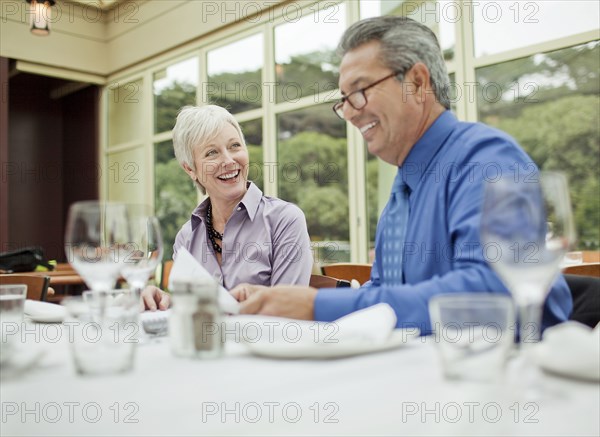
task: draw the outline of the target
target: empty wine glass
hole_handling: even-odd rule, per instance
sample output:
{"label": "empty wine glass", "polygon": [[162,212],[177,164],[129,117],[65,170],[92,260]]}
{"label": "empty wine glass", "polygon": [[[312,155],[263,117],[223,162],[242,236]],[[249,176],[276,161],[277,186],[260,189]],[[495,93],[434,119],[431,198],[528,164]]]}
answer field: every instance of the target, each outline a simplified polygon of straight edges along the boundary
{"label": "empty wine glass", "polygon": [[138,297],[146,285],[150,277],[155,271],[162,260],[163,252],[163,244],[159,222],[157,218],[151,214],[150,207],[143,205],[127,205],[127,217],[129,225],[130,238],[126,250],[126,255],[124,261],[121,266],[121,274],[128,283],[130,288]]}
{"label": "empty wine glass", "polygon": [[560,264],[575,239],[575,233],[566,177],[560,173],[550,172],[542,172],[528,178],[506,177],[486,184],[482,211],[481,238],[484,245],[487,261],[500,277],[511,293],[518,309],[522,365],[533,368],[529,355],[529,346],[540,340],[543,305],[552,284],[560,272]]}
{"label": "empty wine glass", "polygon": [[114,289],[125,258],[125,250],[129,241],[129,228],[125,204],[119,203],[96,201],[83,201],[74,203],[69,210],[65,235],[65,249],[68,261],[83,279],[90,289],[96,291],[108,291]]}

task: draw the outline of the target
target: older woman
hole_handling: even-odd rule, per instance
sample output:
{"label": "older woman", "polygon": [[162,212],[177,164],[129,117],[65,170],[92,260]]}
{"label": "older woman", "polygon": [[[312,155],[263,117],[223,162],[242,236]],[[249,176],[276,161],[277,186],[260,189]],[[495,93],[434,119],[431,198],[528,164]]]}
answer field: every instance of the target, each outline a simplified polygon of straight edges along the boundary
{"label": "older woman", "polygon": [[[179,112],[173,132],[173,141],[176,159],[201,191],[209,196],[192,212],[190,220],[184,224],[178,233],[174,245],[174,259],[180,248],[184,247],[212,274],[228,289],[242,283],[270,286],[280,284],[308,285],[313,263],[309,237],[303,212],[295,205],[276,198],[265,196],[255,184],[247,180],[249,165],[249,155],[241,129],[237,121],[226,109],[212,105],[198,107],[186,106]],[[145,306],[150,309],[169,307],[169,297],[154,287],[143,292]]]}

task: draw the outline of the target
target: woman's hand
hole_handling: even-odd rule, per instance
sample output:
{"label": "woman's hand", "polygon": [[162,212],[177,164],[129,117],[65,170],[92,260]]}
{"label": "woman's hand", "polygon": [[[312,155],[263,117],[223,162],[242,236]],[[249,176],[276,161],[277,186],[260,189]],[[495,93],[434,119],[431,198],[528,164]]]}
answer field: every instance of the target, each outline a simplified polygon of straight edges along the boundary
{"label": "woman's hand", "polygon": [[167,310],[170,306],[170,295],[161,290],[155,286],[148,286],[142,291],[141,295],[143,310],[148,310],[152,311],[161,310]]}

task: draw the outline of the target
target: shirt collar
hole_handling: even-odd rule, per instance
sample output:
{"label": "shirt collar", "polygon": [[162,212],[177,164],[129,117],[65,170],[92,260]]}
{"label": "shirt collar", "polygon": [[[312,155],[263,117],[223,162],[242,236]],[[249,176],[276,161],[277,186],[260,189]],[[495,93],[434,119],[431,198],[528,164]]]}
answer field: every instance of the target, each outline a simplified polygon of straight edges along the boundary
{"label": "shirt collar", "polygon": [[[249,181],[247,186],[248,188],[246,193],[236,208],[243,206],[245,209],[251,221],[253,221],[257,213],[261,198],[263,193],[253,182]],[[210,199],[208,197],[198,205],[192,213],[191,218],[192,232],[198,227],[201,222],[205,220]]]}
{"label": "shirt collar", "polygon": [[398,171],[412,192],[414,191],[437,153],[458,123],[458,121],[451,111],[446,110],[438,117],[411,149],[407,157]]}

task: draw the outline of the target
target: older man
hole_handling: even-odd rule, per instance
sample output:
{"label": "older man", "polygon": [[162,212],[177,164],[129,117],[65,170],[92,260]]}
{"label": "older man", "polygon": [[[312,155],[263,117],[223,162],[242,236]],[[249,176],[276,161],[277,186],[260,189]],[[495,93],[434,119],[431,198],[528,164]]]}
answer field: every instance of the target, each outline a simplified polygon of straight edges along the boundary
{"label": "older man", "polygon": [[[428,300],[433,296],[442,293],[490,291],[507,294],[506,289],[484,259],[479,237],[480,213],[485,178],[517,171],[516,167],[531,168],[531,160],[512,138],[501,132],[481,124],[459,122],[451,112],[447,91],[449,80],[438,42],[432,31],[423,25],[404,17],[378,17],[357,22],[346,31],[339,46],[342,56],[339,85],[343,97],[334,107],[335,113],[358,128],[366,141],[369,152],[398,168],[391,196],[377,226],[376,253],[370,281],[358,290],[281,286],[271,288],[248,285],[237,286],[232,292],[242,303],[242,312],[324,321],[331,321],[349,313],[382,302],[390,304],[396,313],[399,327],[417,326],[424,333],[429,332]],[[561,276],[553,286],[544,308],[543,327],[566,320],[572,308],[571,295],[564,280]]]}

